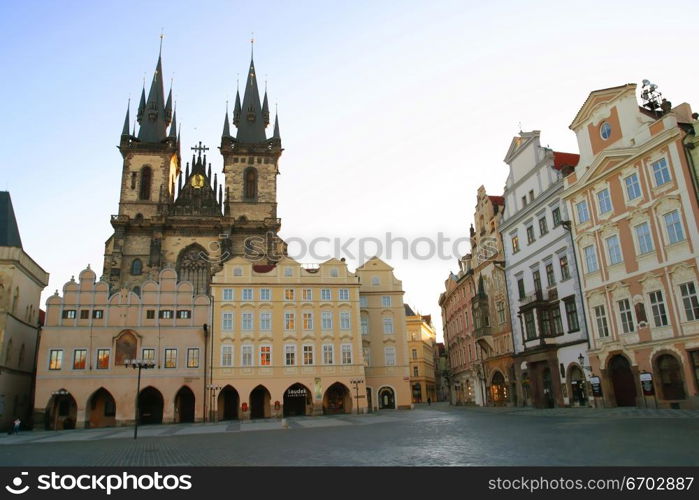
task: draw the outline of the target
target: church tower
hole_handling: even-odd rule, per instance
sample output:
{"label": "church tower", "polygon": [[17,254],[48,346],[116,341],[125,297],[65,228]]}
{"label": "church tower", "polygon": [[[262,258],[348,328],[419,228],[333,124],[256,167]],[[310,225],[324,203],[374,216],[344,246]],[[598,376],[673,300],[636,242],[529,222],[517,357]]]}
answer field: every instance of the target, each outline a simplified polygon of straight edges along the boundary
{"label": "church tower", "polygon": [[[118,214],[110,216],[114,232],[105,245],[104,278],[113,290],[126,287],[140,294],[142,282],[156,278],[163,268],[175,268],[179,279],[193,282],[195,293],[208,293],[211,276],[220,269],[225,261],[235,256],[244,256],[261,264],[270,264],[285,255],[285,245],[277,236],[281,223],[276,210],[276,189],[277,163],[282,151],[278,125],[276,120],[273,137],[266,139],[265,129],[269,123],[267,92],[261,105],[252,61],[242,107],[238,95],[233,122],[238,128],[237,137],[231,137],[227,111],[221,145],[224,162],[222,183],[207,161],[207,147],[200,142],[191,148],[194,152],[191,163],[181,167],[180,141],[171,90],[166,100],[164,96],[162,58],[160,53],[148,95],[143,88],[137,114],[139,130],[130,131],[130,111],[128,107],[118,147],[123,157],[121,189]],[[246,115],[241,119],[243,107]]]}

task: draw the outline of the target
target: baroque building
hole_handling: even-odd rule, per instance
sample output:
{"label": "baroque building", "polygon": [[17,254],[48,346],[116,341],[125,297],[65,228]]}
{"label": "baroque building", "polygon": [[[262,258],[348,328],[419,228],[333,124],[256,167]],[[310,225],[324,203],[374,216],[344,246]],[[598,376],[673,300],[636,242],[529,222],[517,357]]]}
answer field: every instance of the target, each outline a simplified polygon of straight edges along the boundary
{"label": "baroque building", "polygon": [[512,331],[516,357],[515,367],[519,403],[541,408],[559,406],[585,406],[588,402],[585,373],[579,361],[587,349],[587,331],[583,315],[582,297],[566,204],[560,200],[563,187],[563,174],[573,171],[579,160],[579,155],[553,151],[540,145],[540,131],[522,132],[513,139],[505,159],[510,169],[505,188],[505,209],[500,230],[504,243]]}
{"label": "baroque building", "polygon": [[573,219],[573,235],[581,268],[581,279],[590,336],[589,364],[594,378],[600,381],[594,402],[608,406],[697,407],[699,399],[699,272],[699,209],[694,182],[696,171],[685,151],[685,142],[691,145],[695,119],[687,103],[675,107],[660,97],[656,86],[644,81],[641,107],[637,100],[635,83],[591,92],[570,126],[577,136],[581,161],[565,178],[563,196]]}
{"label": "baroque building", "polygon": [[432,323],[430,315],[422,315],[414,312],[410,306],[405,304],[405,312],[407,325],[408,343],[410,366],[410,381],[413,403],[437,402],[437,390],[435,380],[436,369],[435,365],[436,333]]}

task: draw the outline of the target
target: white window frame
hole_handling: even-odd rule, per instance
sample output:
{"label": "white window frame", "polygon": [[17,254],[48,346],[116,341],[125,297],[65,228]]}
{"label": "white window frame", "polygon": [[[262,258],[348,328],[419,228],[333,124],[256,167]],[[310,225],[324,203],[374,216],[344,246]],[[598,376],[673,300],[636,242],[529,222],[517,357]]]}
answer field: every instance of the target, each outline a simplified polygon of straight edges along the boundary
{"label": "white window frame", "polygon": [[322,344],[322,365],[330,365],[334,364],[334,344]]}
{"label": "white window frame", "polygon": [[[679,243],[685,240],[684,230],[679,210],[676,209],[667,213],[663,214],[663,219],[668,240],[668,244],[672,244]],[[668,217],[675,219],[670,222],[668,221]]]}
{"label": "white window frame", "polygon": [[351,328],[351,313],[347,311],[341,311],[340,314],[340,329],[343,330],[350,330]]}
{"label": "white window frame", "polygon": [[605,243],[607,247],[607,252],[609,259],[610,265],[620,264],[623,260],[623,256],[618,235],[615,234],[605,238]]}
{"label": "white window frame", "polygon": [[388,308],[392,306],[392,297],[389,295],[383,295],[382,298],[382,307]]}
{"label": "white window frame", "polygon": [[234,292],[233,288],[223,288],[222,293],[222,301],[233,301],[234,299]]}
{"label": "white window frame", "polygon": [[332,311],[321,311],[321,329],[324,331],[329,331],[333,329],[333,315]]}
{"label": "white window frame", "polygon": [[394,346],[384,346],[384,362],[385,366],[396,366],[396,350]]}
{"label": "white window frame", "polygon": [[252,331],[254,328],[254,313],[252,312],[246,311],[241,313],[241,330],[246,331]]}
{"label": "white window frame", "polygon": [[[285,344],[284,352],[285,352],[284,360],[285,366],[296,366],[296,344]],[[291,364],[289,361],[289,354],[293,358]]]}
{"label": "white window frame", "polygon": [[[649,222],[645,221],[641,223],[634,226],[634,233],[638,247],[639,254],[642,255],[648,254],[654,252],[654,245]],[[642,235],[639,231],[639,228],[642,228],[643,227],[645,232]],[[644,250],[644,248],[646,245],[650,247]]]}
{"label": "white window frame", "polygon": [[613,211],[613,208],[610,193],[608,188],[604,188],[596,193],[597,202],[600,215],[604,215],[609,213]]}
{"label": "white window frame", "polygon": [[260,325],[259,329],[262,331],[272,331],[272,315],[271,311],[260,311]]}
{"label": "white window frame", "polygon": [[250,367],[254,366],[254,355],[253,357],[254,348],[253,344],[243,344],[241,347],[241,367]]}
{"label": "white window frame", "polygon": [[351,365],[353,360],[352,351],[352,345],[344,342],[341,346],[341,364],[346,365]]}
{"label": "white window frame", "polygon": [[223,312],[222,315],[221,327],[222,331],[233,331],[234,317],[234,313],[232,312]]}
{"label": "white window frame", "polygon": [[231,344],[223,344],[221,347],[221,367],[232,367],[233,365],[234,346]]}
{"label": "white window frame", "polygon": [[254,299],[254,292],[253,288],[243,288],[241,294],[241,301],[246,302],[252,302]]}
{"label": "white window frame", "polygon": [[626,198],[628,201],[632,201],[642,196],[642,191],[639,180],[638,173],[634,172],[623,178],[624,183]]}
{"label": "white window frame", "polygon": [[271,289],[269,288],[261,288],[259,291],[260,297],[260,301],[267,301],[267,302],[271,301]]}
{"label": "white window frame", "polygon": [[[302,362],[304,366],[311,366],[315,364],[314,349],[314,344],[304,344],[302,347],[303,357]],[[307,362],[309,356],[310,354],[310,362]]]}
{"label": "white window frame", "polygon": [[[576,210],[576,215],[578,219],[578,223],[581,224],[588,222],[590,219],[589,208],[586,200],[583,200],[575,204]],[[584,220],[582,217],[583,213],[585,216]]]}
{"label": "white window frame", "polygon": [[[586,265],[586,269],[587,273],[591,273],[599,271],[599,265],[597,257],[595,245],[593,244],[583,248],[583,252]],[[589,248],[592,250],[588,252]],[[592,263],[595,266],[591,266]]]}

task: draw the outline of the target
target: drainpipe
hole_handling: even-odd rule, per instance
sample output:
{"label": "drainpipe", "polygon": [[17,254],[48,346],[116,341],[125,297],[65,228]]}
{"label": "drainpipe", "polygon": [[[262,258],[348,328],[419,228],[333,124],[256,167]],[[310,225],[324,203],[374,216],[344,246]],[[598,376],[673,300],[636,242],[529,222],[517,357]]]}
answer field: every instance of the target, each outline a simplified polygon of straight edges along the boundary
{"label": "drainpipe", "polygon": [[208,327],[206,323],[203,324],[204,338],[204,366],[203,389],[203,394],[204,398],[203,403],[203,422],[207,422],[207,401],[208,397],[207,392],[207,377],[208,345]]}

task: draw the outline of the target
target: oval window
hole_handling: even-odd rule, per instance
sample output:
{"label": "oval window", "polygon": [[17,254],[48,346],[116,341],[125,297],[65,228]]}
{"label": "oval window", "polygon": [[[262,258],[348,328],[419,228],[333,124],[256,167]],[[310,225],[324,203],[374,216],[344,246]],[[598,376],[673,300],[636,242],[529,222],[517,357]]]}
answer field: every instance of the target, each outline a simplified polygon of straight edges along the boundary
{"label": "oval window", "polygon": [[600,135],[602,139],[606,140],[610,137],[611,133],[612,130],[610,124],[607,122],[605,122],[601,125],[600,130]]}

